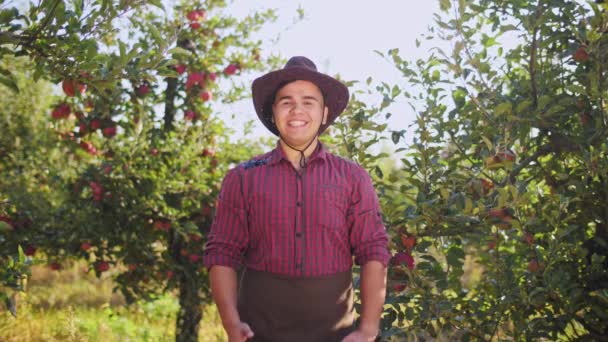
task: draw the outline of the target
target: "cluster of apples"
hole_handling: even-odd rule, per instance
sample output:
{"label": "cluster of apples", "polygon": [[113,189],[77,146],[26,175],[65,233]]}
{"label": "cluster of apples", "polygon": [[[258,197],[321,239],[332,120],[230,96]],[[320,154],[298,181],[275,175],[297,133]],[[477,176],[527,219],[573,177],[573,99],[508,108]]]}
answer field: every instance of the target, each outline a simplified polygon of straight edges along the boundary
{"label": "cluster of apples", "polygon": [[201,25],[201,24],[206,18],[206,11],[201,9],[196,9],[187,13],[186,17],[190,22],[190,28],[194,29],[195,30],[200,29]]}
{"label": "cluster of apples", "polygon": [[[416,236],[408,234],[401,234],[400,239],[404,249],[392,256],[390,263],[394,266],[406,266],[408,270],[413,270],[415,267],[415,261],[412,255],[413,248],[416,246],[417,242]],[[393,284],[393,289],[397,292],[403,291],[407,286],[407,281],[399,281]],[[400,274],[399,269],[394,269]],[[404,274],[400,275],[404,277],[408,277]]]}

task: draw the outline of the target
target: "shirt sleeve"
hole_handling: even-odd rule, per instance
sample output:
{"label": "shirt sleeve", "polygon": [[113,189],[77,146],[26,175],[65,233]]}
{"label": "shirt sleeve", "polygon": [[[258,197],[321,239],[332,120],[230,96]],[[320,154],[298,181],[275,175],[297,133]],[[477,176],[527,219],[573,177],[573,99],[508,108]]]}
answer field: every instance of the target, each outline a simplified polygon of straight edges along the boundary
{"label": "shirt sleeve", "polygon": [[371,178],[367,172],[361,168],[360,175],[356,179],[351,197],[351,205],[347,214],[347,218],[350,229],[349,237],[356,264],[363,265],[372,260],[380,261],[386,268],[390,259],[390,254],[388,248],[388,236],[382,220],[378,198],[372,183]]}
{"label": "shirt sleeve", "polygon": [[214,220],[211,226],[204,252],[203,261],[204,265],[209,269],[213,266],[218,265],[231,267],[238,270],[242,264],[242,260],[249,241],[247,219],[245,205],[245,200],[242,190],[241,177],[238,167],[229,171],[225,177],[218,197]]}

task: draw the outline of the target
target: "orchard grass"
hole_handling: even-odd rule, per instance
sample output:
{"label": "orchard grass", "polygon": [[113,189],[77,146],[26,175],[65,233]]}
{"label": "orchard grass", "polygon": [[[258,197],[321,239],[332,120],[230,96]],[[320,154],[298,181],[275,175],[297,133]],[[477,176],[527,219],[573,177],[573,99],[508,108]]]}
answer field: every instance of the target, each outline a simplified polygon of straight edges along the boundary
{"label": "orchard grass", "polygon": [[[0,341],[12,342],[61,341],[175,341],[175,318],[179,307],[176,295],[169,292],[150,302],[139,302],[133,305],[127,306],[122,295],[111,292],[114,285],[109,274],[97,279],[92,272],[85,274],[86,264],[76,263],[60,271],[53,271],[43,265],[33,267],[26,292],[19,295],[16,319],[6,310],[0,311]],[[215,306],[211,305],[204,308],[199,334],[199,341],[222,341],[226,340]]]}

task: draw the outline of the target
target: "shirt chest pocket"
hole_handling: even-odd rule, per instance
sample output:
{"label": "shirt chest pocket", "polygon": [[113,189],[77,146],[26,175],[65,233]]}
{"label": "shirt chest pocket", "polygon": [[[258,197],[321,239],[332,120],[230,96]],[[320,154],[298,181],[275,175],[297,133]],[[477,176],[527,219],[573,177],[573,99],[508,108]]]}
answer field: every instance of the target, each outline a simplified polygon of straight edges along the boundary
{"label": "shirt chest pocket", "polygon": [[320,226],[333,229],[341,229],[346,228],[346,218],[348,206],[349,206],[348,197],[344,188],[334,185],[322,185],[317,188],[317,208],[316,223]]}

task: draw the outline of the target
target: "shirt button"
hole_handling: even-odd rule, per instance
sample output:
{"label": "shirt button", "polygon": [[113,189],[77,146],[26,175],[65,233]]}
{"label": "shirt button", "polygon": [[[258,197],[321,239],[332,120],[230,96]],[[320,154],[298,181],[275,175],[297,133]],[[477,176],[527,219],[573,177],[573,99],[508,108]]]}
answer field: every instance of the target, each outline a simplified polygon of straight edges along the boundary
{"label": "shirt button", "polygon": [[301,207],[302,203],[299,201],[295,203],[297,204],[296,205],[299,207]]}

